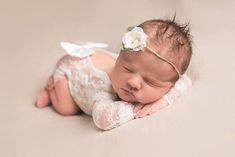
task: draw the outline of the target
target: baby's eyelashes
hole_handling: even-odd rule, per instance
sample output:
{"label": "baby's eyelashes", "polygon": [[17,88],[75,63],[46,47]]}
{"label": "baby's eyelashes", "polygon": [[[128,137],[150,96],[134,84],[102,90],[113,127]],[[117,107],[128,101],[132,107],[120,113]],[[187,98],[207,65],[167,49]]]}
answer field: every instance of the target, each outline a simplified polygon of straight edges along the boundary
{"label": "baby's eyelashes", "polygon": [[[156,87],[160,85],[154,81],[147,78],[143,78],[144,82],[149,85],[152,86]],[[134,73],[134,69],[133,71],[131,68],[124,66],[121,67],[127,72],[130,73]]]}
{"label": "baby's eyelashes", "polygon": [[144,81],[148,84],[152,86],[160,86],[158,84],[153,81],[148,79],[144,79]]}
{"label": "baby's eyelashes", "polygon": [[131,69],[124,66],[123,65],[123,69],[128,72],[133,72],[133,70],[131,70]]}

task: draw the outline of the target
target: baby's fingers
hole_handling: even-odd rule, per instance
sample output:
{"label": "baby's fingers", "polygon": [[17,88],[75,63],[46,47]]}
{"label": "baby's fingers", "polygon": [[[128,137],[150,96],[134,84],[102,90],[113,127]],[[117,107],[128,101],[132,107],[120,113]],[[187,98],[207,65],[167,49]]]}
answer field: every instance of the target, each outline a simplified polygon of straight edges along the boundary
{"label": "baby's fingers", "polygon": [[151,109],[151,105],[145,105],[137,114],[135,117],[138,118],[142,118],[148,115],[150,112],[152,108]]}
{"label": "baby's fingers", "polygon": [[134,109],[134,113],[136,113],[142,109],[144,105],[143,104],[139,104],[135,106]]}
{"label": "baby's fingers", "polygon": [[153,106],[152,107],[151,111],[149,112],[149,116],[150,115],[158,111],[167,106],[169,105],[167,104],[169,103],[165,102],[165,100],[160,100],[158,104]]}

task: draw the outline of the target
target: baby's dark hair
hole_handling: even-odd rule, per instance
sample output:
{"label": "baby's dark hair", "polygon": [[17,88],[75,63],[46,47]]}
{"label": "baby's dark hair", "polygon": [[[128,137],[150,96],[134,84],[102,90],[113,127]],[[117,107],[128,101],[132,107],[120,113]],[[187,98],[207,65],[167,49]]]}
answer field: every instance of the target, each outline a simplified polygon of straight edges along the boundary
{"label": "baby's dark hair", "polygon": [[[189,24],[190,23],[184,24],[179,24],[175,21],[175,17],[171,20],[167,20],[157,19],[146,21],[139,25],[149,37],[148,46],[149,46],[155,51],[170,61],[177,67],[181,74],[185,73],[189,65],[191,59],[192,51],[192,43],[191,38],[192,38],[189,32],[190,31]],[[176,79],[179,77],[175,76],[178,77],[174,79]]]}

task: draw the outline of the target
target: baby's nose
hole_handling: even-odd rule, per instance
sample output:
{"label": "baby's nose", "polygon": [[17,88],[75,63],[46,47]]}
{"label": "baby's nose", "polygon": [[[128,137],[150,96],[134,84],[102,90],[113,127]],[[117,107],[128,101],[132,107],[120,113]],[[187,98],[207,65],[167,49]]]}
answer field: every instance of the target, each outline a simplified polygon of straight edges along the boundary
{"label": "baby's nose", "polygon": [[133,77],[128,79],[127,82],[130,86],[131,87],[130,90],[139,90],[141,87],[141,78],[139,76],[135,76]]}

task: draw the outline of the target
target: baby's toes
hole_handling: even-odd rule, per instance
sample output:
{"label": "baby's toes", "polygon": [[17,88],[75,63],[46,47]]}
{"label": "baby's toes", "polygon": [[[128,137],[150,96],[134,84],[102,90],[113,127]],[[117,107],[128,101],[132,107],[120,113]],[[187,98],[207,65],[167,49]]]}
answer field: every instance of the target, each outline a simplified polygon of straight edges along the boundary
{"label": "baby's toes", "polygon": [[36,102],[36,106],[40,108],[42,108],[48,105],[49,105],[50,101],[49,95],[47,91],[46,90],[42,90],[37,98]]}

